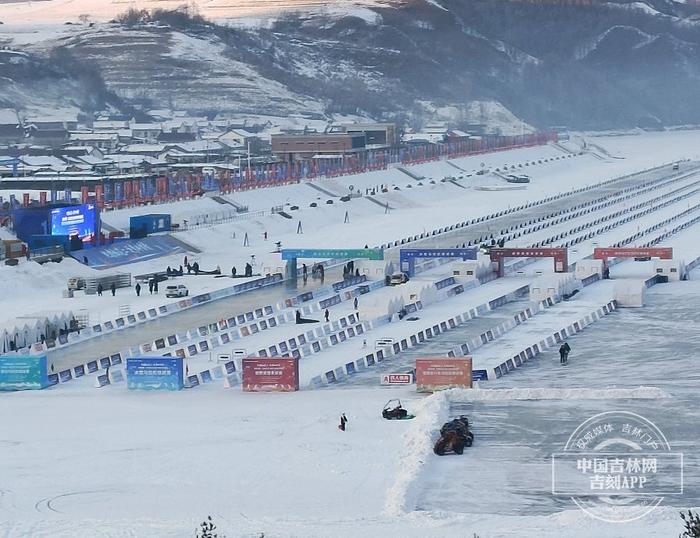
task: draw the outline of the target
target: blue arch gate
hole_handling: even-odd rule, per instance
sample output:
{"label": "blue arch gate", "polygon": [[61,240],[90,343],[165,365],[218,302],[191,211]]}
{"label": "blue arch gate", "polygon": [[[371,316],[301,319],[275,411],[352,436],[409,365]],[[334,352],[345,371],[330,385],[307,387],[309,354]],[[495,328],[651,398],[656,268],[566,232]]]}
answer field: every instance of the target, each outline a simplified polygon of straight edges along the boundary
{"label": "blue arch gate", "polygon": [[417,259],[432,258],[460,258],[463,260],[477,260],[478,247],[469,247],[471,248],[443,249],[400,249],[400,271],[406,273],[409,277],[413,277],[415,273],[415,264]]}

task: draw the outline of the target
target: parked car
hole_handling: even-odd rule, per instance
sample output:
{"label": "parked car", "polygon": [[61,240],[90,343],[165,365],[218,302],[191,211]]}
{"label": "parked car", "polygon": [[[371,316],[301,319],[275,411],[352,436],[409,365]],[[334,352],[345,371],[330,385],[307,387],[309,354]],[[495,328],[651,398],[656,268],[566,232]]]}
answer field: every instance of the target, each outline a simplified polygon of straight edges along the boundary
{"label": "parked car", "polygon": [[506,177],[506,181],[510,183],[529,183],[530,181],[530,177],[526,175],[509,175]]}
{"label": "parked car", "polygon": [[166,297],[170,298],[185,297],[189,295],[189,291],[185,285],[180,284],[178,285],[170,285],[166,287]]}
{"label": "parked car", "polygon": [[405,273],[401,272],[398,272],[386,277],[386,285],[393,286],[403,284],[409,281],[408,277]]}

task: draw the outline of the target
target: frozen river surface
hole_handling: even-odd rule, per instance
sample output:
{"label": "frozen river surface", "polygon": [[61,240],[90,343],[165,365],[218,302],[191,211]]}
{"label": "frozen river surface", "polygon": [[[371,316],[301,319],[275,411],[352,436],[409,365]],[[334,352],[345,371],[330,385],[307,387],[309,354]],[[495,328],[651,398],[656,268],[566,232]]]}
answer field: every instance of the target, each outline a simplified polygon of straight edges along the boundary
{"label": "frozen river surface", "polygon": [[700,355],[700,280],[655,286],[649,291],[645,308],[618,310],[568,340],[572,348],[569,366],[561,367],[556,349],[549,350],[509,375],[487,384],[487,388],[630,388],[652,386],[661,388],[670,397],[657,399],[488,401],[452,403],[452,415],[468,414],[476,437],[475,445],[461,457],[436,458],[429,463],[417,502],[418,510],[438,510],[476,514],[523,515],[545,515],[576,507],[571,499],[552,495],[552,454],[563,449],[570,435],[587,419],[601,412],[624,411],[638,414],[653,422],[665,435],[673,451],[684,453],[684,489],[682,495],[668,495],[662,503],[678,507],[700,506],[700,460],[697,449],[700,432],[699,359]]}

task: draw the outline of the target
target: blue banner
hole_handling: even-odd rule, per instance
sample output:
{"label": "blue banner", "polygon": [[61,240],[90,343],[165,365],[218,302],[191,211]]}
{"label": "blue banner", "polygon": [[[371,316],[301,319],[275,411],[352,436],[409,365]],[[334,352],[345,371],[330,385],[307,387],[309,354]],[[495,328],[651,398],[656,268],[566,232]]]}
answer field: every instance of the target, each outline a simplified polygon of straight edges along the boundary
{"label": "blue banner", "polygon": [[421,258],[461,258],[464,260],[477,260],[477,247],[468,247],[470,248],[440,249],[400,249],[400,270],[412,277],[415,273],[415,260]]}
{"label": "blue banner", "polygon": [[88,258],[89,266],[96,269],[105,269],[126,264],[149,260],[168,255],[186,252],[182,245],[168,236],[157,236],[138,239],[118,241],[111,245],[97,247],[87,250],[82,250],[76,253],[76,259],[82,262],[83,255]]}
{"label": "blue banner", "polygon": [[127,382],[128,389],[143,390],[180,390],[184,387],[183,362],[182,358],[160,357],[135,357],[133,358],[127,358],[126,364]]}
{"label": "blue banner", "polygon": [[475,381],[487,381],[488,379],[488,375],[486,370],[473,370],[472,373],[472,380]]}
{"label": "blue banner", "polygon": [[4,355],[0,357],[0,391],[34,390],[43,389],[49,385],[47,366],[47,357],[44,355],[35,356],[17,355]]}
{"label": "blue banner", "polygon": [[433,249],[429,248],[423,249],[400,249],[400,256],[402,260],[413,258],[453,258],[458,257],[464,260],[476,260],[478,247],[470,247],[468,248],[460,248],[456,249],[450,248],[443,248]]}

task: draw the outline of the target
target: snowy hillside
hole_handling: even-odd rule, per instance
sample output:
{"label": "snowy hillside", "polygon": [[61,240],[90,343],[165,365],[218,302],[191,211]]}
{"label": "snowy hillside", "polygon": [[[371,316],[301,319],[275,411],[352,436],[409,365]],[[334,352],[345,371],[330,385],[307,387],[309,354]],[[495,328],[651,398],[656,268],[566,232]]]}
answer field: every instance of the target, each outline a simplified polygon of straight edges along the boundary
{"label": "snowy hillside", "polygon": [[[315,1],[266,2],[200,1],[186,13],[203,15],[206,20],[161,15],[147,20],[130,20],[122,25],[106,22],[130,8],[173,8],[178,2],[49,1],[0,3],[0,45],[18,52],[32,52],[44,58],[60,47],[72,61],[75,74],[92,69],[125,104],[144,104],[152,108],[170,105],[190,111],[327,115],[339,112],[419,124],[440,119],[459,124],[489,124],[506,132],[518,132],[521,119],[537,128],[558,125],[592,129],[700,123],[695,89],[700,78],[700,7],[662,0],[584,4],[577,2],[522,2],[514,0],[415,0],[411,2],[368,0],[323,3]],[[23,108],[21,90],[3,103]],[[84,109],[87,98],[78,91],[67,94]],[[0,74],[16,82],[17,76],[6,72],[0,57]]]}
{"label": "snowy hillside", "polygon": [[[177,9],[185,5],[191,6],[202,15],[211,19],[220,19],[246,17],[268,16],[291,10],[310,10],[327,9],[329,2],[325,0],[198,0],[187,2],[180,0],[50,0],[43,2],[13,0],[9,2],[0,1],[0,21],[16,23],[58,22],[76,20],[82,15],[88,15],[91,19],[104,21],[109,20],[130,8],[141,9]],[[365,7],[378,7],[394,4],[401,4],[402,0],[337,0],[329,4],[334,4],[331,9],[348,13],[362,13]]]}

